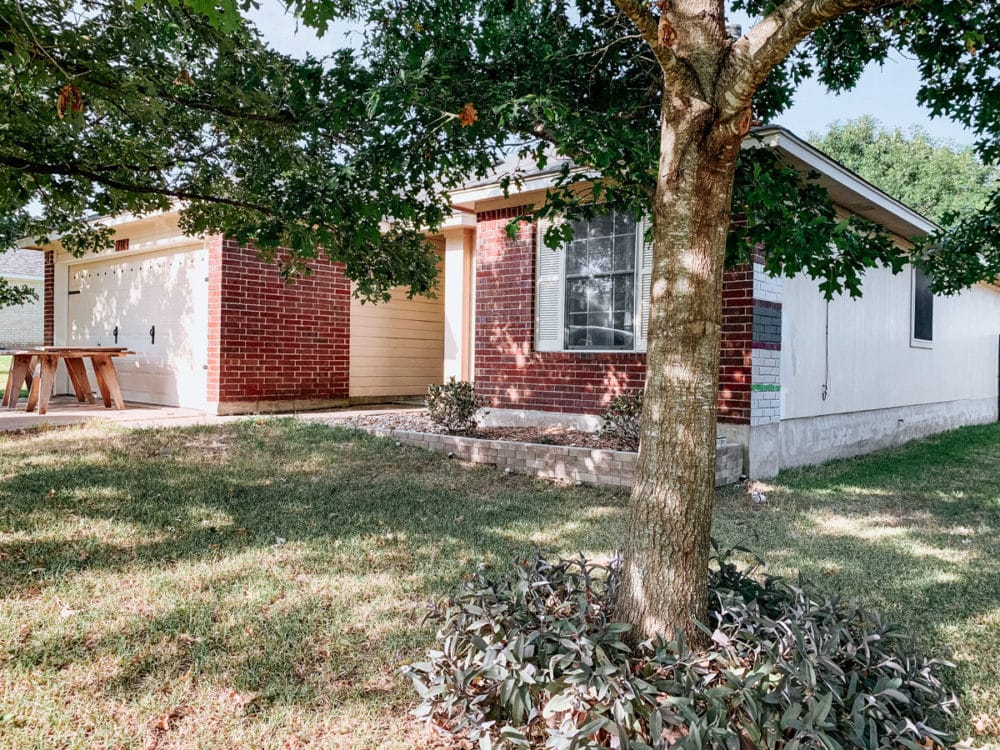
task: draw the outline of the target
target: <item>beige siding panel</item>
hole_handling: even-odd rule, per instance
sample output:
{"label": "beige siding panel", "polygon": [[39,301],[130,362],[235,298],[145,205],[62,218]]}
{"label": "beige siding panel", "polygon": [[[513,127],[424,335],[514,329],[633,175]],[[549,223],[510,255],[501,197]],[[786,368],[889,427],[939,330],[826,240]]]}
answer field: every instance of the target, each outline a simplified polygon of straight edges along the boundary
{"label": "beige siding panel", "polygon": [[351,315],[350,380],[350,396],[357,398],[392,396],[424,395],[429,384],[442,382],[444,355],[444,295],[432,300],[421,297],[408,300],[404,289],[395,291],[388,303],[373,304],[352,300]]}

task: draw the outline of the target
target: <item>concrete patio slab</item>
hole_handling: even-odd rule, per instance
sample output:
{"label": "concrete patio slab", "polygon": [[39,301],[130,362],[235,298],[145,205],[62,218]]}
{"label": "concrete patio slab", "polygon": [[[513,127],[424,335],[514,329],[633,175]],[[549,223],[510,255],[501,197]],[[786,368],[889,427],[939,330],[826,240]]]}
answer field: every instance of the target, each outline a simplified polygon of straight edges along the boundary
{"label": "concrete patio slab", "polygon": [[352,407],[330,410],[290,413],[251,414],[228,416],[218,416],[194,409],[127,402],[125,410],[108,409],[100,405],[80,403],[72,396],[55,396],[50,400],[48,414],[27,413],[24,409],[25,400],[21,399],[19,408],[15,410],[0,408],[0,432],[17,431],[45,426],[61,426],[83,424],[97,420],[133,427],[168,427],[207,424],[220,424],[245,419],[295,417],[307,420],[323,421],[332,418],[342,419],[362,414],[396,413],[413,410],[410,406],[387,405]]}

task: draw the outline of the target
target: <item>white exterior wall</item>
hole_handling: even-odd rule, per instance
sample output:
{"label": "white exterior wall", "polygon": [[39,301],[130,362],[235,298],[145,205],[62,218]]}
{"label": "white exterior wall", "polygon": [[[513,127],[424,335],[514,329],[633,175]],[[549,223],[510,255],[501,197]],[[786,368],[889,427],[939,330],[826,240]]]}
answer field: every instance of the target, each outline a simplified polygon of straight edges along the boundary
{"label": "white exterior wall", "polygon": [[43,344],[44,322],[43,318],[44,306],[44,280],[12,277],[7,279],[14,286],[29,286],[37,292],[37,300],[21,305],[0,308],[0,348],[15,348],[37,346]]}
{"label": "white exterior wall", "polygon": [[[921,345],[911,343],[912,267],[897,275],[884,268],[867,273],[861,300],[840,296],[827,304],[814,281],[804,276],[783,282],[781,368],[781,468],[860,453],[969,423],[992,421],[997,418],[998,340],[1000,333],[1000,290],[982,284],[954,297],[934,297],[933,344]],[[829,308],[829,334],[825,333]]]}

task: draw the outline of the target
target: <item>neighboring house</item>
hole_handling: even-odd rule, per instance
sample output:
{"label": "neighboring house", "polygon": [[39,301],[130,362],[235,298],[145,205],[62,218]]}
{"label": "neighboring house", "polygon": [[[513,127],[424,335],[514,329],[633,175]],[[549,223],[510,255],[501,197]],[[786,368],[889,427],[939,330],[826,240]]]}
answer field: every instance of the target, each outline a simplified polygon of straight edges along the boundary
{"label": "neighboring house", "polygon": [[10,349],[37,346],[43,343],[44,337],[43,325],[44,289],[43,258],[39,253],[24,249],[12,249],[0,253],[0,275],[13,285],[31,287],[37,293],[37,300],[16,306],[0,307],[0,349]]}
{"label": "neighboring house", "polygon": [[[126,345],[137,354],[118,362],[126,399],[201,408],[216,413],[293,410],[414,396],[446,378],[474,379],[494,424],[560,423],[596,428],[603,408],[617,393],[643,387],[651,254],[642,244],[642,224],[621,213],[577,225],[578,238],[561,253],[538,248],[541,228],[524,222],[513,238],[504,231],[507,223],[543,197],[557,167],[525,176],[520,193],[505,196],[498,178],[453,193],[454,216],[433,240],[442,254],[441,287],[435,300],[395,298],[389,305],[363,305],[353,299],[339,265],[316,262],[313,275],[285,286],[273,265],[258,262],[253,251],[217,236],[199,239],[181,235],[175,214],[115,218],[116,248],[78,260],[56,248],[46,253],[46,276],[55,291],[45,306],[52,344]],[[826,303],[810,278],[774,279],[765,274],[759,259],[725,274],[718,433],[745,446],[748,474],[769,477],[782,468],[854,454],[964,424],[997,420],[1000,289],[981,284],[953,298],[934,298],[912,267],[897,276],[882,270],[868,272],[861,301],[841,297]],[[785,130],[765,127],[754,136],[804,170],[815,170],[841,211],[867,217],[894,232],[901,247],[936,226]]]}

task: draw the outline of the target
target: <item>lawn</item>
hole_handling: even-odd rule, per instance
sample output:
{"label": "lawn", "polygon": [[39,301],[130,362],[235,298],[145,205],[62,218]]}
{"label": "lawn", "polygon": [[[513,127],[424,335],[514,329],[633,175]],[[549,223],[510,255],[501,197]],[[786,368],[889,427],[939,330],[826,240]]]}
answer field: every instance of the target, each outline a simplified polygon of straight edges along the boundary
{"label": "lawn", "polygon": [[[410,748],[421,744],[406,714],[414,699],[397,668],[427,646],[429,633],[419,620],[423,601],[450,589],[480,560],[501,566],[537,547],[566,554],[606,555],[619,544],[625,496],[608,490],[560,487],[457,462],[350,431],[286,420],[259,420],[214,427],[129,432],[113,427],[73,428],[0,438],[0,611],[0,746],[7,748]],[[1000,427],[963,430],[894,452],[785,475],[768,487],[763,507],[734,490],[720,491],[714,533],[725,542],[746,544],[761,551],[776,574],[801,570],[824,588],[839,587],[888,613],[929,643],[950,647],[959,666],[955,684],[967,706],[959,730],[971,734],[977,718],[987,739],[1000,737],[1000,726],[988,724],[1000,697],[1000,469]]]}

